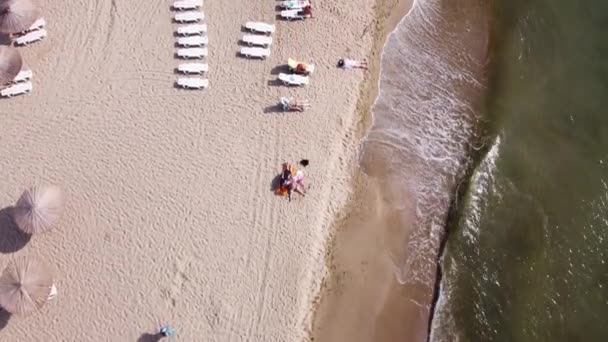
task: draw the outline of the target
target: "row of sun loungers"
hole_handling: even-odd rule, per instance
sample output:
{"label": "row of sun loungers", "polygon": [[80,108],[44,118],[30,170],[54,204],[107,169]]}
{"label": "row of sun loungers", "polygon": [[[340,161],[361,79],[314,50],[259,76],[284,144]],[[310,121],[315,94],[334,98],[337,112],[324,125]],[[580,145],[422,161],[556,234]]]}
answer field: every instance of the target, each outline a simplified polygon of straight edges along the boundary
{"label": "row of sun loungers", "polygon": [[0,97],[11,97],[28,93],[33,89],[31,79],[33,75],[32,71],[28,69],[24,69],[19,72],[10,85],[1,90],[0,91]]}
{"label": "row of sun loungers", "polygon": [[[16,76],[10,84],[0,90],[0,97],[10,98],[16,96],[26,94],[31,92],[33,88],[33,84],[31,81],[33,74],[31,70],[27,69],[22,69]],[[43,39],[47,36],[47,31],[45,30],[46,22],[44,18],[38,18],[29,28],[12,36],[11,38],[12,42],[15,46],[25,46]]]}
{"label": "row of sun loungers", "polygon": [[39,18],[26,30],[20,33],[13,37],[12,42],[17,46],[24,46],[41,40],[47,37],[47,32],[44,28],[46,24],[45,18]]}
{"label": "row of sun loungers", "polygon": [[29,81],[25,81],[27,82],[18,83],[8,87],[1,90],[0,91],[0,96],[2,97],[6,97],[10,98],[11,97],[28,93],[33,89],[33,84]]}
{"label": "row of sun loungers", "polygon": [[[180,0],[174,2],[173,9],[180,12],[175,14],[173,18],[175,22],[182,24],[176,30],[177,40],[176,44],[178,48],[176,51],[176,57],[182,59],[188,60],[193,59],[202,59],[208,56],[208,47],[207,24],[201,22],[205,19],[202,9],[203,0]],[[209,80],[201,77],[178,77],[175,83],[176,87],[187,89],[201,89],[208,88],[209,84]],[[192,62],[179,64],[175,71],[179,74],[186,75],[202,75],[208,72],[209,68],[207,63]]]}
{"label": "row of sun loungers", "polygon": [[271,53],[270,48],[273,42],[272,38],[269,36],[276,30],[274,25],[261,22],[246,22],[244,26],[245,29],[250,31],[254,34],[245,34],[240,41],[249,46],[240,48],[240,55],[247,58],[264,59],[270,56]]}

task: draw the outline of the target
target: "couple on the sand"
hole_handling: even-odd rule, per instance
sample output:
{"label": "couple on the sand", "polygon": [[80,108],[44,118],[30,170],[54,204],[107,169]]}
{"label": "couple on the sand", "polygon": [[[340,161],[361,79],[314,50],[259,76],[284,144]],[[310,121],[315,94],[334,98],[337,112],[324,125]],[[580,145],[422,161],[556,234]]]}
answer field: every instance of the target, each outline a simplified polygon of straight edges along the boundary
{"label": "couple on the sand", "polygon": [[[286,195],[288,200],[291,201],[291,196],[292,192],[296,192],[304,197],[306,192],[304,185],[304,174],[302,170],[297,170],[293,163],[288,162],[283,164],[282,172],[281,173],[279,183],[278,193],[282,195]],[[308,165],[308,160],[302,160],[300,163],[304,166]]]}

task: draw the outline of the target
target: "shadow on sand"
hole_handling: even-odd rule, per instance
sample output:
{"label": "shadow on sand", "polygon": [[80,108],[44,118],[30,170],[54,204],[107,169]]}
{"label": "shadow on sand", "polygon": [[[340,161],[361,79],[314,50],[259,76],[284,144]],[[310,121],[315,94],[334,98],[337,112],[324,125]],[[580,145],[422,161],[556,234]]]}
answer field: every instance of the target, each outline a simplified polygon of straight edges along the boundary
{"label": "shadow on sand", "polygon": [[10,46],[12,43],[10,37],[6,34],[0,34],[0,45],[6,46]]}
{"label": "shadow on sand", "polygon": [[284,113],[283,106],[280,104],[276,104],[274,105],[273,105],[265,107],[263,112],[267,114],[270,113]]}
{"label": "shadow on sand", "polygon": [[138,338],[137,342],[156,342],[160,341],[163,337],[162,334],[159,333],[155,334],[144,333]]}
{"label": "shadow on sand", "polygon": [[281,73],[291,73],[287,64],[282,64],[284,65],[278,65],[271,69],[271,75],[278,75]]}
{"label": "shadow on sand", "polygon": [[13,219],[12,211],[14,207],[6,207],[0,211],[0,253],[13,253],[23,248],[31,239],[31,235],[23,232],[19,229]]}
{"label": "shadow on sand", "polygon": [[0,330],[4,329],[7,326],[12,315],[7,311],[1,308],[0,309]]}

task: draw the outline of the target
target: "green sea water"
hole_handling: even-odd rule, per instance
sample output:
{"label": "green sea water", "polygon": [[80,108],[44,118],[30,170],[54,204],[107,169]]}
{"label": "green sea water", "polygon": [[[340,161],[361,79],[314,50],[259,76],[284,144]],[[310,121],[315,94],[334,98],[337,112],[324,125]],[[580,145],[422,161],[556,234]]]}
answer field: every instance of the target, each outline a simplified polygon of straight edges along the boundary
{"label": "green sea water", "polygon": [[456,213],[449,224],[449,236],[444,255],[441,294],[433,324],[434,340],[451,341],[608,341],[608,0],[494,0],[493,5],[492,60],[483,115],[486,121],[488,139],[456,206]]}

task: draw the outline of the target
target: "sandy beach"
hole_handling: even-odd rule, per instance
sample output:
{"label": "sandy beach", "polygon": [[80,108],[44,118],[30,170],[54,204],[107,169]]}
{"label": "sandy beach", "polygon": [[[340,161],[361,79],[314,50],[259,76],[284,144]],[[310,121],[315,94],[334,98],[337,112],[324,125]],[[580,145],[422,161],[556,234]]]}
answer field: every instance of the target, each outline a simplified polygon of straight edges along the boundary
{"label": "sandy beach", "polygon": [[[353,172],[353,193],[344,212],[333,224],[333,236],[326,260],[330,271],[322,286],[321,297],[313,323],[314,341],[349,341],[353,342],[390,341],[422,341],[426,339],[428,311],[420,308],[429,305],[432,296],[431,289],[420,286],[400,284],[395,278],[394,258],[403,253],[401,243],[407,230],[398,228],[411,226],[413,222],[405,222],[403,217],[413,219],[415,215],[412,204],[387,197],[387,185],[378,181],[383,177],[371,177],[357,168]],[[359,111],[364,120],[359,124],[358,134],[364,137],[371,124],[370,110],[377,95],[380,70],[381,54],[387,37],[413,6],[414,0],[379,0],[375,13],[377,25],[372,50],[373,56],[368,82],[359,99]],[[407,216],[391,211],[392,203],[398,203],[412,211]],[[375,164],[375,173],[379,175],[385,172],[379,168],[388,163],[384,160],[367,161],[367,164]]]}
{"label": "sandy beach", "polygon": [[[290,23],[276,20],[275,2],[256,0],[241,2],[205,1],[203,9],[209,29],[209,90],[187,91],[174,89],[176,67],[171,2],[155,0],[144,3],[131,0],[91,1],[41,0],[40,5],[49,36],[45,40],[21,49],[26,65],[32,69],[34,89],[30,95],[0,101],[3,122],[0,126],[0,207],[12,206],[24,188],[34,184],[57,184],[65,191],[67,206],[59,228],[33,238],[15,251],[3,249],[0,261],[4,266],[12,255],[36,255],[47,259],[54,269],[59,295],[38,313],[28,317],[13,316],[1,323],[0,341],[142,341],[163,322],[169,322],[177,329],[176,341],[300,341],[308,339],[315,304],[326,269],[325,258],[331,224],[350,196],[350,177],[356,149],[357,103],[364,72],[339,70],[335,65],[339,57],[364,58],[373,44],[374,0],[318,2],[312,20]],[[276,23],[271,57],[264,61],[237,58],[242,25],[250,19]],[[270,186],[283,161],[307,158],[312,164],[305,169],[308,197],[290,203],[274,195]],[[278,68],[290,57],[313,61],[317,65],[309,86],[302,89],[287,88],[274,82]],[[308,99],[313,107],[303,113],[278,113],[272,107],[285,94]]]}

